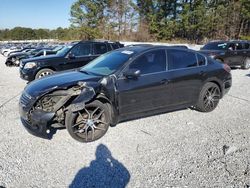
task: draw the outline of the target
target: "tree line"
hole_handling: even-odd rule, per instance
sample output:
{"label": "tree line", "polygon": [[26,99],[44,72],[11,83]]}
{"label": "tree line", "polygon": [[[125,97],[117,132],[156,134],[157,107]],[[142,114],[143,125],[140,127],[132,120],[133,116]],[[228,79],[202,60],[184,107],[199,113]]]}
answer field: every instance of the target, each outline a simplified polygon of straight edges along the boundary
{"label": "tree line", "polygon": [[78,0],[72,4],[70,11],[70,18],[71,26],[68,28],[58,28],[54,30],[22,28],[18,27],[11,30],[0,30],[0,40],[7,39],[26,39],[55,38],[61,40],[97,39],[122,40],[145,41],[155,41],[184,40],[199,42],[214,39],[250,39],[250,0],[97,0]]}

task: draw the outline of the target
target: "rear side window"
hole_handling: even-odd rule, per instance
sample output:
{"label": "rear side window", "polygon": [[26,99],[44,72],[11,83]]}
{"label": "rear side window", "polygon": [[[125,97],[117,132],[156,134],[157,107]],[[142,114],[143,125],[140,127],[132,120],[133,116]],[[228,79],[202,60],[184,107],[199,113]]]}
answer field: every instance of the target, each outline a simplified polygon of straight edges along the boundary
{"label": "rear side window", "polygon": [[98,44],[94,44],[94,48],[95,54],[103,54],[107,52],[108,51],[107,48],[106,44],[102,43],[96,43]]}
{"label": "rear side window", "polygon": [[250,44],[248,43],[244,43],[244,49],[249,49],[250,48]]}
{"label": "rear side window", "polygon": [[153,51],[147,52],[139,57],[133,62],[129,65],[129,69],[136,69],[141,71],[141,74],[146,74],[159,72],[164,71],[166,71],[166,55],[165,50],[155,50]]}
{"label": "rear side window", "polygon": [[240,43],[236,43],[236,50],[242,50],[242,44]]}
{"label": "rear side window", "polygon": [[118,44],[114,43],[111,44],[113,49],[118,49],[119,48]]}
{"label": "rear side window", "polygon": [[174,49],[169,49],[171,50],[167,50],[168,62],[168,69],[171,70],[181,69],[185,68],[196,67],[197,65],[197,61],[195,53],[187,51],[185,51]]}
{"label": "rear side window", "polygon": [[73,54],[76,56],[80,56],[91,55],[91,44],[79,44],[73,48],[71,52]]}
{"label": "rear side window", "polygon": [[206,58],[203,56],[199,54],[197,54],[198,65],[201,66],[206,65]]}

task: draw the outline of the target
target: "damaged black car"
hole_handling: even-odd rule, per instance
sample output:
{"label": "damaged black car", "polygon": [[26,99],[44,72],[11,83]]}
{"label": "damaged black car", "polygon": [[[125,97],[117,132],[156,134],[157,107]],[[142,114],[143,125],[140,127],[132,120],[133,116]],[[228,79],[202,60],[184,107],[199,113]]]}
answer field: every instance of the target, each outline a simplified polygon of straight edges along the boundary
{"label": "damaged black car", "polygon": [[34,81],[27,85],[21,96],[19,105],[22,124],[32,134],[44,138],[50,139],[56,130],[66,127],[69,134],[75,139],[81,142],[89,142],[94,141],[102,137],[107,131],[110,126],[114,126],[120,122],[145,117],[162,113],[191,107],[202,112],[210,112],[216,108],[221,98],[227,93],[231,86],[232,80],[229,67],[199,53],[191,50],[172,47],[156,46],[133,46],[119,49],[101,56],[78,70],[70,71],[49,76],[39,80]]}

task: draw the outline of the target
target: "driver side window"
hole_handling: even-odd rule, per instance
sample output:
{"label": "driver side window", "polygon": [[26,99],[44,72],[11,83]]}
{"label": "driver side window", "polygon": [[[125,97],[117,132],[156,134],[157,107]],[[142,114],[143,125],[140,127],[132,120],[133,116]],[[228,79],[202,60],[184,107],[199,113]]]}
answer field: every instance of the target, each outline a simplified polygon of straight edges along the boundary
{"label": "driver side window", "polygon": [[156,50],[148,52],[147,52],[139,57],[133,62],[129,65],[129,69],[133,69],[140,70],[140,71],[142,75],[145,74],[155,73],[157,72],[166,71],[166,55],[165,50]]}
{"label": "driver side window", "polygon": [[91,55],[91,44],[80,44],[76,46],[71,50],[71,53],[75,56],[84,56]]}

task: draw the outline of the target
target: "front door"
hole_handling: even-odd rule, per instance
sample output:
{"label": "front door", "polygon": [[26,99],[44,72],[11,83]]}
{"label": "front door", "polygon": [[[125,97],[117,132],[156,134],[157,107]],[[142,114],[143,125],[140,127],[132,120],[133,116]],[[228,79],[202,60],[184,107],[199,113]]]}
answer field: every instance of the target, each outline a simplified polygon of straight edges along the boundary
{"label": "front door", "polygon": [[94,59],[92,51],[92,44],[88,44],[80,43],[79,44],[72,48],[68,54],[65,58],[66,58],[65,62],[63,62],[59,65],[65,70],[69,69],[73,69],[81,67],[85,65],[90,62],[90,61]]}
{"label": "front door", "polygon": [[160,49],[147,52],[140,56],[131,63],[125,70],[140,70],[141,74],[138,78],[127,78],[123,76],[117,79],[118,97],[118,102],[120,114],[124,116],[132,114],[135,114],[165,107],[169,101],[171,90],[168,84],[168,74],[166,71],[166,54],[164,49]]}

